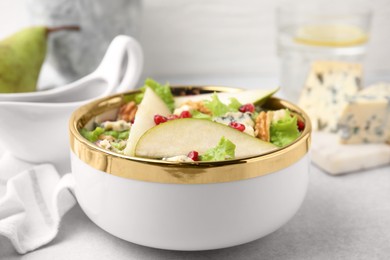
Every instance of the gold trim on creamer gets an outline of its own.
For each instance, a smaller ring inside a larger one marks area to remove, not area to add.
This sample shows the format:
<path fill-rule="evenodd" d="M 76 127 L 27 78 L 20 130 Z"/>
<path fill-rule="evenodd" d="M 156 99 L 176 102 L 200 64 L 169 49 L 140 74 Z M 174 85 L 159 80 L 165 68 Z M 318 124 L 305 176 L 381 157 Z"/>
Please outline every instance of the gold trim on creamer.
<path fill-rule="evenodd" d="M 134 91 L 124 93 L 111 96 L 97 100 L 81 107 L 74 112 L 71 117 L 69 126 L 70 134 L 70 147 L 74 154 L 82 161 L 94 168 L 103 172 L 117 176 L 130 179 L 150 182 L 180 184 L 199 184 L 229 182 L 247 179 L 262 176 L 285 168 L 293 164 L 302 158 L 308 152 L 310 145 L 311 125 L 308 116 L 300 109 L 296 106 L 286 101 L 276 98 L 270 98 L 264 106 L 270 109 L 286 108 L 295 113 L 305 121 L 305 128 L 300 137 L 293 143 L 283 148 L 255 157 L 216 162 L 202 162 L 186 163 L 172 162 L 150 159 L 126 156 L 102 149 L 84 138 L 80 135 L 79 130 L 82 127 L 93 117 L 111 108 L 118 108 L 123 102 L 123 97 L 136 92 Z M 200 88 L 215 91 L 232 92 L 236 92 L 240 89 L 234 88 L 209 86 Z"/>

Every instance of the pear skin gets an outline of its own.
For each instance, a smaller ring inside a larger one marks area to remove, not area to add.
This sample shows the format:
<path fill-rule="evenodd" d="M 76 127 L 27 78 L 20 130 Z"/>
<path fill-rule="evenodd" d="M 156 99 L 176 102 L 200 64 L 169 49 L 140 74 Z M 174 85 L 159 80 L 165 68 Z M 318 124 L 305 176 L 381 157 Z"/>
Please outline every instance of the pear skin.
<path fill-rule="evenodd" d="M 46 27 L 39 27 L 37 26 L 24 29 L 16 33 L 1 41 L 0 42 L 0 93 L 7 93 L 31 92 L 36 90 L 39 74 L 46 55 L 47 41 L 46 42 L 47 31 Z"/>
<path fill-rule="evenodd" d="M 0 42 L 0 93 L 10 93 L 29 92 L 36 91 L 38 80 L 42 65 L 45 59 L 47 47 L 47 36 L 51 33 L 63 30 L 71 30 L 76 31 L 80 29 L 78 26 L 67 25 L 58 27 L 50 28 L 43 26 L 38 26 L 26 28 L 16 33 L 1 41 Z"/>

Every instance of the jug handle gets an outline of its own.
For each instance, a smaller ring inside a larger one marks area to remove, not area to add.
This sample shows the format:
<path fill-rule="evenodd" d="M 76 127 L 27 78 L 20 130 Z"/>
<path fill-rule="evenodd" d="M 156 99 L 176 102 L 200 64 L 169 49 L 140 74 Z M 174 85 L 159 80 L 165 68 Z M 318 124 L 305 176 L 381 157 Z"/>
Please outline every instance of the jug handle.
<path fill-rule="evenodd" d="M 138 42 L 132 37 L 123 35 L 120 35 L 115 37 L 109 46 L 107 51 L 100 64 L 94 72 L 94 77 L 102 78 L 107 82 L 108 86 L 107 90 L 101 95 L 105 96 L 114 93 L 123 92 L 135 88 L 141 75 L 143 64 L 143 53 L 142 48 Z"/>

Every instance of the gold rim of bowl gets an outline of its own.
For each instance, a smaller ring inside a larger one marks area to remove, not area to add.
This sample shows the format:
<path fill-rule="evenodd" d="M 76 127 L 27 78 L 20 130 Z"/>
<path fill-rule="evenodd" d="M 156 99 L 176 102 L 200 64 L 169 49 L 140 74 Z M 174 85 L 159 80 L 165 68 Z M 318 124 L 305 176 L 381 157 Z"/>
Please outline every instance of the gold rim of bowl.
<path fill-rule="evenodd" d="M 141 181 L 161 183 L 180 184 L 199 184 L 229 182 L 249 179 L 273 173 L 292 165 L 306 155 L 310 147 L 311 135 L 311 124 L 308 115 L 293 103 L 277 98 L 270 98 L 261 106 L 267 109 L 274 109 L 287 108 L 299 117 L 305 122 L 305 128 L 298 139 L 288 146 L 257 156 L 217 162 L 169 162 L 160 160 L 126 156 L 103 149 L 85 139 L 78 131 L 83 127 L 94 117 L 104 112 L 118 108 L 126 102 L 126 97 L 139 91 L 135 90 L 99 99 L 78 108 L 71 116 L 69 125 L 70 141 L 71 150 L 79 159 L 97 170 L 120 177 Z M 197 90 L 203 92 L 235 92 L 242 91 L 242 89 L 216 86 L 175 86 L 171 88 L 176 92 L 192 90 Z"/>

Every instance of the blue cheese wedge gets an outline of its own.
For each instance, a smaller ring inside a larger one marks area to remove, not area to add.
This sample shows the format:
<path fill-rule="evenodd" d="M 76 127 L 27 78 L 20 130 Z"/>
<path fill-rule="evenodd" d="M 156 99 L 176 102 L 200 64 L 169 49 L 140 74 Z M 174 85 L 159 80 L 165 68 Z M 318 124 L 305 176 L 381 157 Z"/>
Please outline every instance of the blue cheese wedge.
<path fill-rule="evenodd" d="M 349 98 L 357 93 L 361 87 L 362 75 L 363 75 L 362 66 L 356 63 L 352 63 L 331 61 L 320 61 L 313 63 L 299 100 L 298 105 L 307 112 L 312 122 L 313 130 L 336 132 L 339 118 L 342 110 L 346 105 Z"/>
<path fill-rule="evenodd" d="M 382 143 L 386 142 L 390 143 L 390 84 L 380 83 L 362 90 L 355 96 L 349 99 L 347 104 L 344 108 L 338 122 L 340 139 L 341 143 L 347 144 L 368 143 Z"/>

